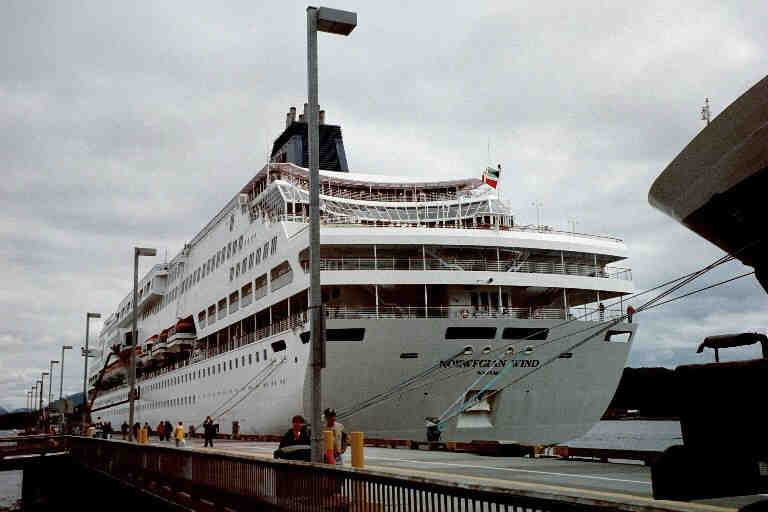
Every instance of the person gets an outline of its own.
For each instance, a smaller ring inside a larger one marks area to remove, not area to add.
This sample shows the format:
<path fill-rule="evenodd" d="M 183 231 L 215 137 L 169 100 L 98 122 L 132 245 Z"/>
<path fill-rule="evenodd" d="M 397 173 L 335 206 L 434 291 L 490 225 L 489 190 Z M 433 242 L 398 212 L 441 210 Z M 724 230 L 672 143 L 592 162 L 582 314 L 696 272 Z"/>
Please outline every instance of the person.
<path fill-rule="evenodd" d="M 173 427 L 170 421 L 166 420 L 164 425 L 165 439 L 166 441 L 170 441 L 171 437 L 171 436 L 174 431 Z"/>
<path fill-rule="evenodd" d="M 127 423 L 125 420 L 121 426 L 122 441 L 127 439 L 128 429 L 129 428 Z"/>
<path fill-rule="evenodd" d="M 213 447 L 213 439 L 215 436 L 215 426 L 210 416 L 207 416 L 203 423 L 204 435 L 204 447 Z"/>
<path fill-rule="evenodd" d="M 133 426 L 132 431 L 133 437 L 133 441 L 138 443 L 138 439 L 139 431 L 141 427 L 140 423 L 137 420 Z"/>
<path fill-rule="evenodd" d="M 327 429 L 333 431 L 334 441 L 334 448 L 333 452 L 334 458 L 334 463 L 337 465 L 343 465 L 343 461 L 341 456 L 346 450 L 346 433 L 343 424 L 336 421 L 336 413 L 334 409 L 325 409 L 324 414 Z"/>
<path fill-rule="evenodd" d="M 111 439 L 112 430 L 111 421 L 108 421 L 103 424 L 102 431 L 103 440 L 104 439 Z"/>
<path fill-rule="evenodd" d="M 163 442 L 164 438 L 164 424 L 161 420 L 160 422 L 157 426 L 156 431 L 157 429 L 158 440 Z"/>
<path fill-rule="evenodd" d="M 601 301 L 598 306 L 599 315 L 599 319 L 601 322 L 604 321 L 605 313 L 605 307 Z"/>
<path fill-rule="evenodd" d="M 628 323 L 632 323 L 632 319 L 634 312 L 635 314 L 635 310 L 630 304 L 627 308 L 627 315 Z"/>
<path fill-rule="evenodd" d="M 177 426 L 175 428 L 173 434 L 175 441 L 177 447 L 181 447 L 184 440 L 184 429 L 182 421 L 179 421 Z"/>
<path fill-rule="evenodd" d="M 151 428 L 148 422 L 145 422 L 144 426 L 142 427 L 146 430 L 147 434 L 147 443 L 149 440 L 149 438 L 151 434 L 152 433 Z"/>
<path fill-rule="evenodd" d="M 281 439 L 278 450 L 274 452 L 275 458 L 280 458 L 288 460 L 296 460 L 309 462 L 311 459 L 311 439 L 309 431 L 305 424 L 305 419 L 300 415 L 294 415 L 291 421 L 292 426 L 284 435 Z"/>
<path fill-rule="evenodd" d="M 194 438 L 196 433 L 196 429 L 195 425 L 190 425 L 189 430 L 189 436 L 190 438 Z"/>

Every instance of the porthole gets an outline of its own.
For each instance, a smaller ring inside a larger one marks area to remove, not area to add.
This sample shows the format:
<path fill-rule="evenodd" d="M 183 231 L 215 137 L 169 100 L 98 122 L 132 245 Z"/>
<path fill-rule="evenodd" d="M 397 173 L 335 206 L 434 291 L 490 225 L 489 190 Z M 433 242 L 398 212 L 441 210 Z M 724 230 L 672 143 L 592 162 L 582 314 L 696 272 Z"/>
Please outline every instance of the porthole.
<path fill-rule="evenodd" d="M 513 346 L 508 346 L 506 349 L 506 354 L 509 356 L 513 356 L 515 353 L 515 347 Z"/>
<path fill-rule="evenodd" d="M 531 345 L 527 345 L 524 352 L 525 355 L 529 355 L 534 352 L 535 348 Z"/>
<path fill-rule="evenodd" d="M 463 355 L 472 355 L 474 352 L 473 348 L 470 346 L 465 346 L 463 350 Z"/>
<path fill-rule="evenodd" d="M 491 346 L 487 346 L 482 349 L 482 354 L 488 354 L 490 353 L 492 349 Z"/>

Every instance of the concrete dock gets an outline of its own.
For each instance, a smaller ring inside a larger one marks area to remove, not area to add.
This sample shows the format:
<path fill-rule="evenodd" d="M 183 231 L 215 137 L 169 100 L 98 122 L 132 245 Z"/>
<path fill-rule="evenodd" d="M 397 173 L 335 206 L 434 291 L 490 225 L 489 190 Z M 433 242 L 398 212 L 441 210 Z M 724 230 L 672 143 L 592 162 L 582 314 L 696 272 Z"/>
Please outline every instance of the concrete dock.
<path fill-rule="evenodd" d="M 638 462 L 616 463 L 602 463 L 597 461 L 546 457 L 498 457 L 473 454 L 419 450 L 365 447 L 365 468 L 402 475 L 422 476 L 463 483 L 482 483 L 498 486 L 512 485 L 552 491 L 559 488 L 595 496 L 622 496 L 641 505 L 645 502 L 652 502 L 652 493 L 650 468 Z M 245 454 L 272 458 L 279 444 L 266 442 L 215 440 L 215 450 L 238 454 Z M 761 500 L 768 500 L 768 496 L 754 495 L 695 501 L 704 509 L 713 510 L 705 505 L 712 505 L 733 510 Z M 201 448 L 203 443 L 202 439 L 187 439 L 187 447 Z M 151 444 L 171 447 L 174 442 L 162 442 L 152 439 Z M 345 464 L 350 465 L 350 449 L 344 456 Z"/>

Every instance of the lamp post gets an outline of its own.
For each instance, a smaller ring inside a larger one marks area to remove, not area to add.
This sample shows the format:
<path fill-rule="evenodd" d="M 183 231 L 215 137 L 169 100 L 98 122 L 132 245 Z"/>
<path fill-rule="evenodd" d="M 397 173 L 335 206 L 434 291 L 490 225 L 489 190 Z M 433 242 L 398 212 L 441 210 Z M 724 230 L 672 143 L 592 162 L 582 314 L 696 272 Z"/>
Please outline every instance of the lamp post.
<path fill-rule="evenodd" d="M 48 404 L 48 408 L 50 408 L 52 400 L 52 392 L 53 370 L 53 365 L 55 364 L 59 364 L 59 361 L 55 360 L 51 360 L 50 363 L 50 374 L 49 383 Z"/>
<path fill-rule="evenodd" d="M 62 346 L 61 364 L 60 387 L 60 395 L 59 400 L 63 400 L 63 387 L 64 365 L 64 360 L 65 350 L 72 349 L 73 347 L 69 345 L 66 345 Z"/>
<path fill-rule="evenodd" d="M 39 381 L 40 385 L 39 400 L 39 411 L 41 426 L 44 420 L 43 400 L 44 390 L 44 377 L 50 374 L 48 372 L 41 372 L 41 380 Z"/>
<path fill-rule="evenodd" d="M 37 393 L 40 382 L 41 381 L 37 380 L 34 387 L 32 389 L 33 396 L 32 399 L 32 406 L 31 410 L 36 412 L 34 414 L 35 420 L 32 425 L 36 424 L 38 419 L 39 419 L 38 415 L 37 406 Z"/>
<path fill-rule="evenodd" d="M 83 353 L 84 361 L 83 393 L 82 420 L 81 432 L 83 436 L 85 433 L 86 420 L 88 411 L 87 410 L 88 399 L 87 392 L 87 376 L 89 352 L 89 320 L 92 318 L 96 319 L 101 318 L 101 313 L 96 313 L 86 312 L 86 327 L 85 348 Z"/>
<path fill-rule="evenodd" d="M 317 35 L 319 31 L 348 36 L 357 25 L 357 13 L 321 7 L 307 7 L 307 53 L 308 87 L 308 126 L 310 189 L 310 298 L 312 351 L 311 394 L 312 409 L 311 414 L 312 433 L 311 454 L 313 462 L 323 462 L 322 441 L 323 437 L 321 405 L 322 369 L 325 365 L 325 350 L 324 335 L 322 331 L 323 319 L 323 312 L 321 308 L 319 198 L 319 145 Z"/>
<path fill-rule="evenodd" d="M 134 281 L 132 305 L 132 329 L 130 355 L 130 370 L 129 377 L 130 381 L 129 402 L 129 426 L 128 435 L 129 441 L 133 441 L 133 432 L 135 405 L 136 364 L 136 349 L 138 345 L 137 340 L 138 336 L 137 329 L 138 299 L 138 261 L 140 256 L 156 256 L 156 249 L 152 248 L 146 248 L 134 247 Z"/>

